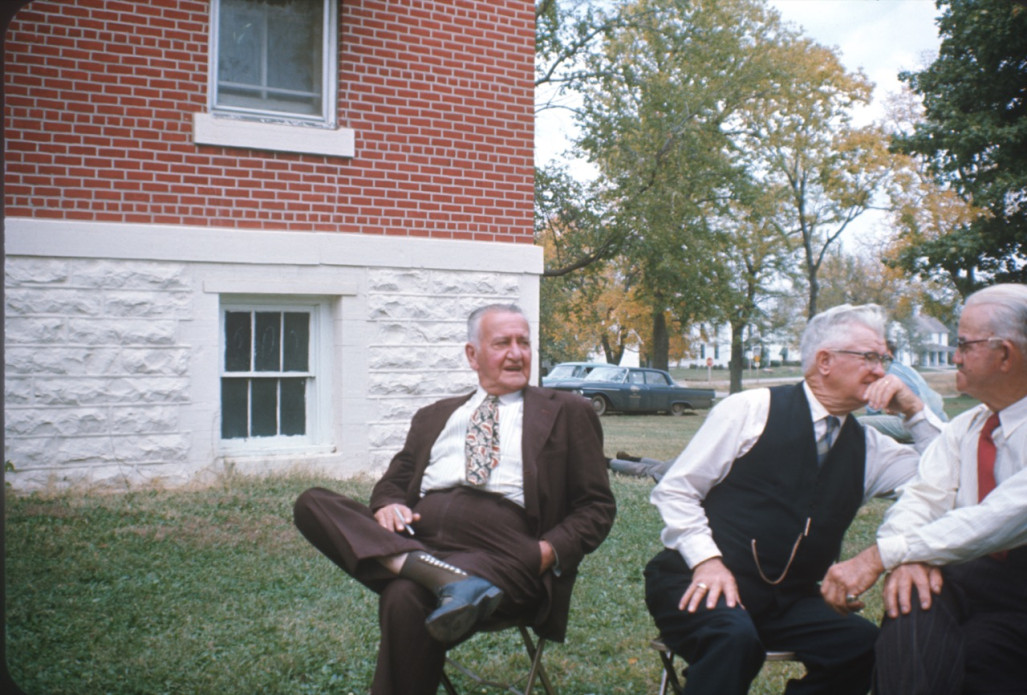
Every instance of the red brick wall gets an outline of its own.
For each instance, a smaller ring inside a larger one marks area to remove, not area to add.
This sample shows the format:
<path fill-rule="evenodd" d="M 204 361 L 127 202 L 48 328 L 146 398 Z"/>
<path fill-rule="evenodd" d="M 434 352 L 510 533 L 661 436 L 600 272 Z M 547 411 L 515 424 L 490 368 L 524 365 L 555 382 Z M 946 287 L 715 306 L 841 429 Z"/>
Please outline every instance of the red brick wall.
<path fill-rule="evenodd" d="M 405 235 L 532 243 L 533 89 L 533 5 L 525 0 L 341 0 L 339 37 L 339 124 L 355 129 L 356 157 L 346 158 L 267 152 L 192 144 L 192 115 L 206 110 L 209 1 L 32 0 L 11 22 L 5 46 L 5 215 L 60 219 Z"/>

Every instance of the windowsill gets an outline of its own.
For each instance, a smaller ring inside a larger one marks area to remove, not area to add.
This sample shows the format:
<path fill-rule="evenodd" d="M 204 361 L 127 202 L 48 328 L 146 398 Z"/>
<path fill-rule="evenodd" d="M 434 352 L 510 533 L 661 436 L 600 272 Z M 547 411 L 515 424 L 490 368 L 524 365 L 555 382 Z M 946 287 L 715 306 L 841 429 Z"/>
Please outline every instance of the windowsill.
<path fill-rule="evenodd" d="M 195 144 L 224 146 L 273 151 L 312 154 L 343 157 L 353 157 L 355 153 L 355 131 L 350 128 L 340 128 L 332 130 L 314 127 L 262 122 L 215 116 L 209 113 L 194 113 L 193 118 L 193 140 Z"/>

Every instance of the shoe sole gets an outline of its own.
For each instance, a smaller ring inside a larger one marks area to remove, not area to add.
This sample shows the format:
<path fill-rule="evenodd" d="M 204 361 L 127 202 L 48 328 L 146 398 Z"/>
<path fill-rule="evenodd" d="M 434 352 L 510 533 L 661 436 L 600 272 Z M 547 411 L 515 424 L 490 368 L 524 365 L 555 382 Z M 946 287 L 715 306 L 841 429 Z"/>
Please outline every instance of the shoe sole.
<path fill-rule="evenodd" d="M 503 594 L 499 587 L 492 587 L 480 595 L 474 603 L 466 604 L 453 610 L 438 615 L 433 619 L 426 621 L 426 627 L 430 635 L 436 640 L 445 644 L 451 644 L 459 641 L 470 633 L 479 622 L 484 620 L 494 612 L 501 602 Z"/>

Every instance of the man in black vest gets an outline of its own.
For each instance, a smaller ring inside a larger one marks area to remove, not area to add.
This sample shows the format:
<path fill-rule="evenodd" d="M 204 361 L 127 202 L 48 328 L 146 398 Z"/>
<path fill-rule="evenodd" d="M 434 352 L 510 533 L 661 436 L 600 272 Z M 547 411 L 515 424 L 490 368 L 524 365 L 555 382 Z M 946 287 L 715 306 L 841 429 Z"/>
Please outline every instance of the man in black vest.
<path fill-rule="evenodd" d="M 665 644 L 689 663 L 686 694 L 744 695 L 761 668 L 767 650 L 793 651 L 806 668 L 806 677 L 789 682 L 787 694 L 860 695 L 869 689 L 877 627 L 857 615 L 836 613 L 821 597 L 818 584 L 839 554 L 844 533 L 864 500 L 890 494 L 914 474 L 920 451 L 936 437 L 942 425 L 913 392 L 896 377 L 884 377 L 889 358 L 884 338 L 885 316 L 879 307 L 842 305 L 813 317 L 800 341 L 805 380 L 797 384 L 749 390 L 734 394 L 719 403 L 650 496 L 666 523 L 660 537 L 665 547 L 646 567 L 646 602 Z M 903 414 L 917 449 L 901 444 L 871 428 L 864 429 L 850 413 L 867 405 Z M 858 596 L 851 596 L 852 608 L 860 607 Z"/>

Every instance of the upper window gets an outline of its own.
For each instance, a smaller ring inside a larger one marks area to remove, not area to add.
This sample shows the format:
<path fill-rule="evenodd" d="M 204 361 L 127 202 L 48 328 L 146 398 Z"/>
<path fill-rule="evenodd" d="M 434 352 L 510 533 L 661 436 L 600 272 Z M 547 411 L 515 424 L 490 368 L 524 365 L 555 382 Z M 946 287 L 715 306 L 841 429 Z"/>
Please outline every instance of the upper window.
<path fill-rule="evenodd" d="M 211 87 L 211 104 L 213 112 L 291 121 L 304 121 L 329 127 L 335 127 L 336 43 L 336 0 L 213 0 Z"/>

